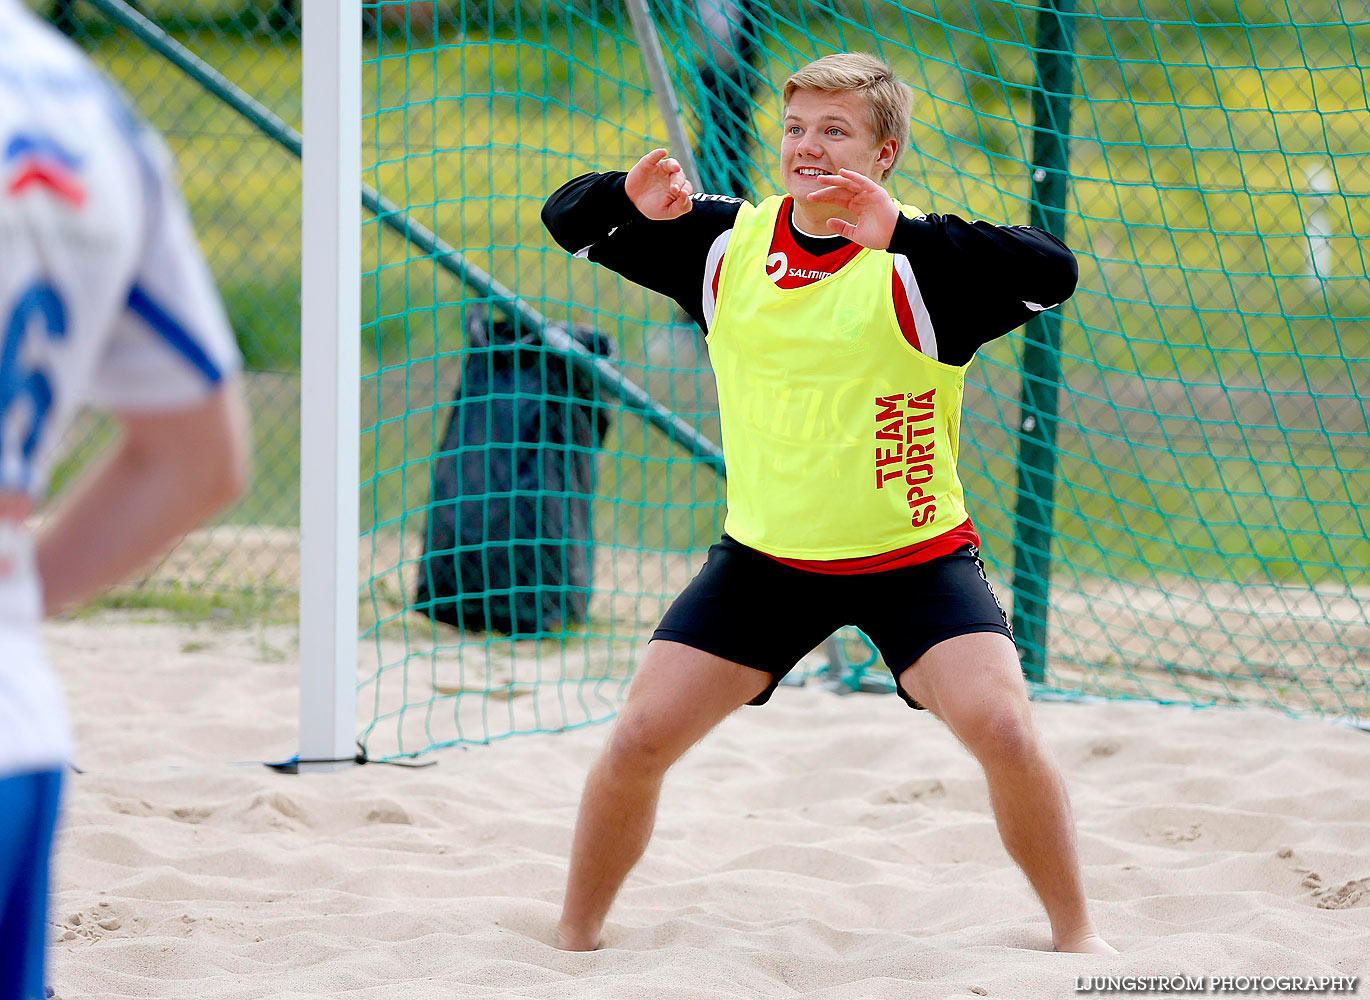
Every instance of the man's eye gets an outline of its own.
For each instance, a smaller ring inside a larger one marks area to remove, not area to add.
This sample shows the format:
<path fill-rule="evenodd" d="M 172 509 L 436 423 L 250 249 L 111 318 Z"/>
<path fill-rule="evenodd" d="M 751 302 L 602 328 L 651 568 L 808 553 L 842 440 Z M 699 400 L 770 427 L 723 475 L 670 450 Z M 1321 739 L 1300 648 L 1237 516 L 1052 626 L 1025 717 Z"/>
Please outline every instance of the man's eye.
<path fill-rule="evenodd" d="M 841 135 L 844 134 L 841 129 L 836 127 L 832 127 L 828 129 L 828 133 L 831 134 Z"/>

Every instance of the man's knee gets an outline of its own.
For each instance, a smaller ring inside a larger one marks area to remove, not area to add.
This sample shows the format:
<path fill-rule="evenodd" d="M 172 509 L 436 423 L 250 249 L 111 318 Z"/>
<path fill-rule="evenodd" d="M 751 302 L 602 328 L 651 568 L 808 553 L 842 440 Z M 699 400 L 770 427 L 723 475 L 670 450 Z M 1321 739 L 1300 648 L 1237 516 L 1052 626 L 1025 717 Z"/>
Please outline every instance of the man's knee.
<path fill-rule="evenodd" d="M 615 724 L 603 753 L 603 763 L 619 775 L 626 778 L 651 778 L 664 774 L 684 750 L 677 747 L 669 732 L 651 721 L 642 717 L 622 716 Z"/>
<path fill-rule="evenodd" d="M 1030 761 L 1040 753 L 1039 738 L 1026 707 L 1005 699 L 979 705 L 963 714 L 951 724 L 956 735 L 982 764 L 1014 764 Z"/>

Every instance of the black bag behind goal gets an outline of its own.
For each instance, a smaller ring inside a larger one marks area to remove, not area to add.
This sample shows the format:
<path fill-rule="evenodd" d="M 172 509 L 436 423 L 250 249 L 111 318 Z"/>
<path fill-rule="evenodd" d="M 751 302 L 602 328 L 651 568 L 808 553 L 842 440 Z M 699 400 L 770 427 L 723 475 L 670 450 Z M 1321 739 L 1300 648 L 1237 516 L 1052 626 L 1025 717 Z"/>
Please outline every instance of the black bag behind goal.
<path fill-rule="evenodd" d="M 596 457 L 610 424 L 610 410 L 598 394 L 593 378 L 541 343 L 536 333 L 473 311 L 462 373 L 440 449 L 432 458 L 431 493 L 414 610 L 464 630 L 530 636 L 559 632 L 586 619 L 592 584 L 593 539 L 591 516 Z M 613 356 L 613 342 L 588 326 L 575 326 L 569 331 L 585 348 L 604 357 Z"/>

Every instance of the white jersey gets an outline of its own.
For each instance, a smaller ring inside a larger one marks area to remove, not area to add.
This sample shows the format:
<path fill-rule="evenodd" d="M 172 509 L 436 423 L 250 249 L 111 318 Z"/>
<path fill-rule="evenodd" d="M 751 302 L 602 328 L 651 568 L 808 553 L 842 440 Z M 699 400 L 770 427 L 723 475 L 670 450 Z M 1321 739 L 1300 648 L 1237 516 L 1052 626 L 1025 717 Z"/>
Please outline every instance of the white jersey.
<path fill-rule="evenodd" d="M 16 0 L 0 0 L 0 494 L 23 494 L 37 502 L 44 490 L 57 444 L 77 410 L 86 403 L 120 411 L 173 411 L 201 403 L 240 367 L 239 355 L 211 277 L 193 236 L 165 149 L 157 137 L 138 123 L 116 91 L 93 69 L 79 49 L 30 13 Z M 42 660 L 34 637 L 42 607 L 29 536 L 20 524 L 0 521 L 0 774 L 58 764 L 70 753 L 56 680 Z"/>

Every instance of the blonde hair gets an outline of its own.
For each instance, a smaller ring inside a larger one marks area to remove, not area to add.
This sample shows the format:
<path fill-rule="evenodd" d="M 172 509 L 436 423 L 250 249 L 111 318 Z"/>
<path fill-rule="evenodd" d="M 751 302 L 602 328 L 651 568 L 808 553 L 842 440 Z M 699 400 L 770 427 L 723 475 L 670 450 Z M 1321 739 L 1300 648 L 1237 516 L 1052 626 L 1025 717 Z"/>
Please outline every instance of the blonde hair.
<path fill-rule="evenodd" d="M 896 143 L 894 160 L 879 180 L 883 182 L 891 174 L 910 142 L 910 121 L 913 95 L 911 89 L 899 79 L 891 68 L 879 59 L 864 53 L 843 52 L 825 56 L 802 67 L 787 79 L 783 88 L 783 103 L 786 108 L 797 89 L 834 93 L 856 92 L 864 96 L 870 111 L 870 124 L 879 144 L 892 138 Z"/>

